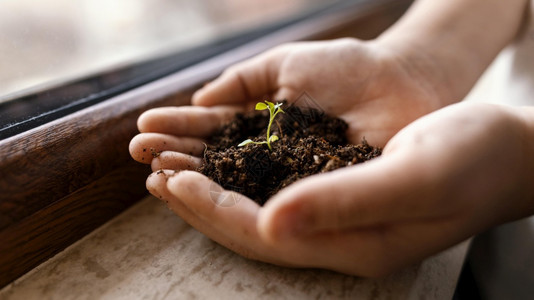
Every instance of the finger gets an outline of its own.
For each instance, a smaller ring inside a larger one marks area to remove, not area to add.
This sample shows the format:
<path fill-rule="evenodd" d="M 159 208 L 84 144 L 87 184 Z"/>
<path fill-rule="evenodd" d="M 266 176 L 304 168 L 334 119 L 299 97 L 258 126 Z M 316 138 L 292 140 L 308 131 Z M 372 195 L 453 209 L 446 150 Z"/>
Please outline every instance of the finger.
<path fill-rule="evenodd" d="M 171 193 L 167 190 L 167 182 L 169 178 L 176 174 L 176 172 L 172 170 L 160 170 L 149 175 L 146 182 L 147 189 L 152 195 L 165 202 L 170 209 L 185 221 L 196 229 L 209 235 L 210 236 L 218 237 L 220 239 L 225 239 L 216 230 L 209 225 L 209 223 L 204 222 L 200 219 L 189 209 Z"/>
<path fill-rule="evenodd" d="M 282 87 L 277 91 L 276 91 L 272 98 L 272 99 L 277 100 L 284 100 L 293 101 L 296 99 L 299 94 L 297 91 L 291 88 L 287 87 Z"/>
<path fill-rule="evenodd" d="M 192 98 L 193 105 L 210 106 L 225 104 L 233 104 L 256 100 L 264 96 L 273 94 L 278 88 L 277 78 L 280 65 L 285 52 L 287 48 L 283 47 L 279 47 L 251 59 L 230 67 L 219 77 L 196 92 Z"/>
<path fill-rule="evenodd" d="M 435 202 L 430 201 L 430 195 L 443 194 L 435 191 L 436 186 L 433 182 L 431 171 L 425 164 L 412 157 L 402 154 L 381 157 L 363 164 L 338 170 L 330 173 L 309 177 L 287 188 L 271 199 L 266 205 L 259 216 L 258 225 L 258 230 L 263 237 L 271 242 L 317 231 L 373 227 L 398 221 L 443 214 L 447 212 L 446 208 L 438 210 Z M 416 200 L 429 198 L 428 202 Z"/>
<path fill-rule="evenodd" d="M 200 231 L 205 231 L 210 233 L 215 236 L 214 229 L 210 228 L 209 224 L 203 222 L 180 201 L 176 199 L 174 195 L 167 190 L 167 182 L 169 178 L 176 174 L 176 172 L 172 170 L 159 170 L 149 175 L 146 182 L 147 189 L 152 195 L 165 202 L 170 209 L 191 225 Z"/>
<path fill-rule="evenodd" d="M 239 253 L 249 258 L 256 259 L 281 265 L 296 265 L 299 261 L 292 258 L 283 257 L 279 254 L 278 249 L 273 249 L 266 245 L 259 237 L 256 228 L 257 215 L 259 210 L 259 206 L 249 198 L 236 192 L 225 190 L 220 186 L 203 175 L 197 172 L 187 171 L 181 171 L 167 181 L 167 189 L 173 194 L 175 198 L 180 199 L 195 215 L 224 232 L 225 236 L 232 241 L 234 247 L 239 246 Z"/>
<path fill-rule="evenodd" d="M 389 225 L 370 228 L 354 229 L 341 232 L 332 232 L 324 234 L 317 234 L 310 245 L 319 251 L 331 254 L 323 257 L 322 263 L 337 271 L 365 277 L 382 277 L 400 269 L 416 263 L 431 255 L 461 242 L 480 231 L 472 226 L 473 220 L 461 221 L 457 218 L 444 217 L 432 219 L 400 222 Z"/>
<path fill-rule="evenodd" d="M 185 154 L 179 152 L 169 151 L 163 151 L 159 156 L 153 159 L 151 163 L 151 167 L 154 172 L 158 170 L 164 169 L 173 170 L 195 170 L 199 168 L 202 163 L 202 159 L 201 158 Z"/>
<path fill-rule="evenodd" d="M 169 134 L 151 133 L 142 133 L 134 137 L 129 144 L 129 150 L 133 159 L 141 163 L 150 164 L 153 158 L 159 156 L 162 151 L 169 151 L 180 152 L 196 156 L 201 156 L 205 148 L 205 145 L 202 140 L 196 138 L 184 137 L 177 137 Z"/>
<path fill-rule="evenodd" d="M 240 237 L 247 236 L 251 236 L 255 230 L 255 226 L 256 218 L 259 208 L 257 204 L 245 196 L 236 192 L 225 190 L 220 186 L 205 176 L 197 172 L 187 171 L 183 171 L 170 178 L 167 184 L 168 190 L 176 197 L 180 199 L 193 211 L 201 217 L 210 222 L 221 224 L 225 224 L 225 230 L 232 232 L 239 232 Z M 236 218 L 241 221 L 239 223 L 235 222 Z"/>
<path fill-rule="evenodd" d="M 308 235 L 295 237 L 288 241 L 282 243 L 300 243 L 304 249 L 313 249 L 318 255 L 313 261 L 316 267 L 328 269 L 351 275 L 371 277 L 379 277 L 391 271 L 390 260 L 395 257 L 397 253 L 391 253 L 392 247 L 388 247 L 389 230 L 381 228 L 368 228 L 349 231 L 326 231 L 314 233 Z"/>
<path fill-rule="evenodd" d="M 182 106 L 180 107 L 164 107 L 152 109 L 145 112 L 139 117 L 137 124 L 140 132 L 154 132 L 168 134 L 178 136 L 201 137 L 206 137 L 210 135 L 226 121 L 232 118 L 236 112 L 243 110 L 239 107 L 225 106 L 219 106 L 210 108 L 190 106 Z"/>
<path fill-rule="evenodd" d="M 160 199 L 167 199 L 173 195 L 167 191 L 166 186 L 166 182 L 168 178 L 176 173 L 174 170 L 159 170 L 149 175 L 146 181 L 146 187 L 149 192 L 154 196 Z"/>
<path fill-rule="evenodd" d="M 185 221 L 196 229 L 204 234 L 216 242 L 246 257 L 254 259 L 258 259 L 250 249 L 245 245 L 235 241 L 226 236 L 224 232 L 224 228 L 218 228 L 218 224 L 214 224 L 211 222 L 207 222 L 201 218 L 194 212 L 190 210 L 187 206 L 183 204 L 181 200 L 171 193 L 167 188 L 167 181 L 177 173 L 171 170 L 161 170 L 151 174 L 148 178 L 146 184 L 147 188 L 151 194 L 165 202 L 170 209 Z"/>
<path fill-rule="evenodd" d="M 404 230 L 405 226 L 402 224 L 398 226 L 403 230 L 398 230 L 394 227 L 379 227 L 338 231 L 326 231 L 314 233 L 306 236 L 299 236 L 289 240 L 294 243 L 302 243 L 308 248 L 313 249 L 317 252 L 324 253 L 315 260 L 317 267 L 325 268 L 351 275 L 369 277 L 381 277 L 387 275 L 403 266 L 416 262 L 415 257 L 422 258 L 418 256 L 419 249 L 425 246 L 417 247 L 418 243 L 414 243 L 413 239 L 402 240 L 403 236 L 398 236 L 396 232 Z M 400 238 L 402 243 L 396 243 Z M 409 243 L 408 247 L 404 246 Z M 395 229 L 393 232 L 391 228 Z"/>

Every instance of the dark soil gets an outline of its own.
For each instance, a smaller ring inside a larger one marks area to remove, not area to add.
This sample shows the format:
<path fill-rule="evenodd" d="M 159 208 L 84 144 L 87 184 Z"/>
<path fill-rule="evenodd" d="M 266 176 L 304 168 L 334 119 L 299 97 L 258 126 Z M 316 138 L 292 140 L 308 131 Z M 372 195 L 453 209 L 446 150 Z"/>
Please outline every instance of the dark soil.
<path fill-rule="evenodd" d="M 363 162 L 381 155 L 381 149 L 370 145 L 364 140 L 358 145 L 347 144 L 346 132 L 348 125 L 341 119 L 329 116 L 317 110 L 284 105 L 282 109 L 286 112 L 277 115 L 270 134 L 275 134 L 281 138 L 273 143 L 271 152 L 266 145 L 249 144 L 243 147 L 236 147 L 240 143 L 249 138 L 255 141 L 264 141 L 269 118 L 268 111 L 255 111 L 244 114 L 237 114 L 235 118 L 220 128 L 212 137 L 205 152 L 203 165 L 198 170 L 219 184 L 226 189 L 233 190 L 245 195 L 262 205 L 273 195 L 283 188 L 301 178 L 315 174 L 329 171 Z"/>

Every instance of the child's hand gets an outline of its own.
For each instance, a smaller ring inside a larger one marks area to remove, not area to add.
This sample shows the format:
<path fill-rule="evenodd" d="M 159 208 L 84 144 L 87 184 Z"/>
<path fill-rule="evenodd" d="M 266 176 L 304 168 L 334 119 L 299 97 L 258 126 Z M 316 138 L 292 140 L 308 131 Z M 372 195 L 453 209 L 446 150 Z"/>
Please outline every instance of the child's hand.
<path fill-rule="evenodd" d="M 353 274 L 372 276 L 384 274 L 451 245 L 490 225 L 530 214 L 534 211 L 534 198 L 531 183 L 533 163 L 526 155 L 534 151 L 532 130 L 528 135 L 511 110 L 489 106 L 458 105 L 430 115 L 414 123 L 398 134 L 399 130 L 419 117 L 463 98 L 489 63 L 517 32 L 526 1 L 439 1 L 418 1 L 405 17 L 377 40 L 370 42 L 347 39 L 328 42 L 298 43 L 281 46 L 233 67 L 194 95 L 193 104 L 211 108 L 189 107 L 150 110 L 139 119 L 140 134 L 130 143 L 130 151 L 136 160 L 152 164 L 153 169 L 191 170 L 200 164 L 203 148 L 202 140 L 236 111 L 250 106 L 267 95 L 270 99 L 294 101 L 302 92 L 309 93 L 327 113 L 344 118 L 349 125 L 348 138 L 356 144 L 364 135 L 372 145 L 387 145 L 383 156 L 367 163 L 307 178 L 290 186 L 275 196 L 262 208 L 246 197 L 225 191 L 199 173 L 184 171 L 172 176 L 174 171 L 157 172 L 148 177 L 147 186 L 151 193 L 166 200 L 171 208 L 196 228 L 218 242 L 247 257 L 284 265 L 327 268 Z M 218 105 L 236 105 L 231 108 Z"/>
<path fill-rule="evenodd" d="M 346 273 L 367 276 L 380 276 L 417 261 L 455 244 L 492 225 L 531 214 L 534 210 L 531 176 L 528 172 L 532 167 L 525 164 L 529 151 L 526 147 L 524 127 L 512 109 L 489 105 L 459 104 L 431 114 L 411 124 L 396 135 L 386 146 L 383 156 L 367 163 L 305 178 L 283 190 L 262 207 L 242 195 L 223 190 L 204 176 L 196 172 L 184 171 L 174 175 L 172 170 L 150 176 L 146 184 L 151 192 L 167 201 L 170 208 L 196 228 L 214 240 L 246 257 L 287 266 L 326 268 Z"/>
<path fill-rule="evenodd" d="M 218 78 L 197 92 L 193 98 L 193 105 L 214 107 L 210 109 L 199 107 L 159 108 L 147 111 L 138 119 L 138 126 L 141 133 L 131 141 L 130 150 L 133 158 L 142 163 L 151 163 L 154 171 L 162 168 L 175 169 L 194 169 L 200 162 L 199 157 L 204 147 L 201 140 L 207 137 L 225 120 L 229 119 L 239 109 L 250 108 L 266 94 L 276 100 L 287 99 L 293 102 L 303 91 L 309 94 L 326 113 L 343 118 L 350 125 L 347 133 L 350 143 L 358 144 L 364 136 L 371 145 L 383 146 L 398 130 L 417 118 L 436 109 L 451 101 L 452 96 L 445 91 L 436 89 L 439 84 L 432 81 L 440 78 L 432 64 L 425 63 L 423 58 L 416 63 L 409 62 L 404 58 L 393 55 L 393 51 L 377 42 L 363 42 L 353 39 L 342 39 L 333 41 L 298 43 L 283 45 L 230 68 Z M 158 159 L 152 160 L 153 155 L 162 152 Z"/>
<path fill-rule="evenodd" d="M 383 146 L 398 130 L 417 118 L 457 99 L 452 99 L 442 82 L 433 82 L 441 78 L 434 65 L 422 57 L 416 62 L 394 55 L 395 51 L 377 42 L 363 42 L 349 38 L 331 41 L 294 43 L 277 47 L 258 56 L 229 68 L 218 78 L 197 92 L 193 98 L 193 104 L 201 106 L 232 105 L 251 106 L 266 96 L 273 100 L 287 99 L 291 102 L 304 92 L 311 96 L 326 113 L 340 117 L 349 123 L 349 138 L 352 143 L 360 143 L 362 136 L 366 137 L 370 144 Z M 440 85 L 443 90 L 437 90 Z"/>
<path fill-rule="evenodd" d="M 280 264 L 312 267 L 315 256 L 301 256 L 301 250 L 284 247 L 275 249 L 259 236 L 256 226 L 259 206 L 242 196 L 235 207 L 218 209 L 210 192 L 219 187 L 198 173 L 184 172 L 166 181 L 171 171 L 157 174 L 159 169 L 174 170 L 194 170 L 200 165 L 204 139 L 238 110 L 251 106 L 266 94 L 278 99 L 286 98 L 291 101 L 301 93 L 306 91 L 327 113 L 345 118 L 349 125 L 348 137 L 351 142 L 358 143 L 364 135 L 370 143 L 383 145 L 401 128 L 418 117 L 442 106 L 451 97 L 435 89 L 436 84 L 429 81 L 432 73 L 430 69 L 423 71 L 424 63 L 419 63 L 417 70 L 376 43 L 364 43 L 350 38 L 331 42 L 299 43 L 282 46 L 231 68 L 220 77 L 195 94 L 193 104 L 212 107 L 197 107 L 159 108 L 148 111 L 139 118 L 138 125 L 141 133 L 133 139 L 130 145 L 130 152 L 137 161 L 151 164 L 154 172 L 147 181 L 147 187 L 151 193 L 168 201 L 171 208 L 188 222 L 218 242 L 243 255 Z M 195 201 L 202 207 L 193 207 L 189 201 Z M 332 264 L 319 266 L 336 269 Z"/>

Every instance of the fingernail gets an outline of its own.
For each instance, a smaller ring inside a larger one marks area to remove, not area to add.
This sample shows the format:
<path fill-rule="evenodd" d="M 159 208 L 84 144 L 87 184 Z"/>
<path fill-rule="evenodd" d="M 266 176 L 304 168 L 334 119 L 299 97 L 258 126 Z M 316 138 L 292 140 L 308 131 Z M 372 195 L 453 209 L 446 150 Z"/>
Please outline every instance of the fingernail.
<path fill-rule="evenodd" d="M 157 175 L 161 175 L 165 177 L 166 182 L 172 177 L 176 175 L 176 174 L 180 172 L 180 170 L 176 171 L 177 170 L 166 170 L 160 169 L 154 173 Z"/>
<path fill-rule="evenodd" d="M 150 194 L 163 201 L 167 202 L 165 198 L 168 193 L 166 186 L 166 183 L 170 177 L 172 177 L 176 172 L 172 170 L 167 170 L 161 169 L 154 172 L 149 175 L 146 182 L 146 187 Z"/>

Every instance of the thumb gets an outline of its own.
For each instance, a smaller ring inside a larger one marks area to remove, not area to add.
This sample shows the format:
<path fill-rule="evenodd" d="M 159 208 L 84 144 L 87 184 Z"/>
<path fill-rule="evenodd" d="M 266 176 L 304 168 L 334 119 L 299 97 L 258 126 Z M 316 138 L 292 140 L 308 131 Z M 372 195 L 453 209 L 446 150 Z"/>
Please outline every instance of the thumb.
<path fill-rule="evenodd" d="M 235 65 L 224 71 L 222 75 L 199 90 L 193 95 L 192 100 L 193 105 L 210 106 L 225 104 L 237 104 L 249 101 L 255 100 L 264 96 L 273 94 L 279 87 L 277 81 L 280 66 L 285 52 L 283 48 L 278 49 L 274 49 L 258 56 Z"/>
<path fill-rule="evenodd" d="M 377 227 L 388 223 L 423 216 L 427 216 L 432 207 L 433 203 L 426 200 L 435 194 L 436 185 L 427 164 L 421 162 L 420 157 L 414 159 L 404 151 L 382 156 L 366 163 L 328 173 L 312 176 L 290 186 L 272 198 L 260 211 L 258 222 L 258 230 L 264 239 L 273 242 L 297 236 L 330 231 L 343 231 L 361 228 Z M 417 201 L 422 199 L 426 201 Z"/>

